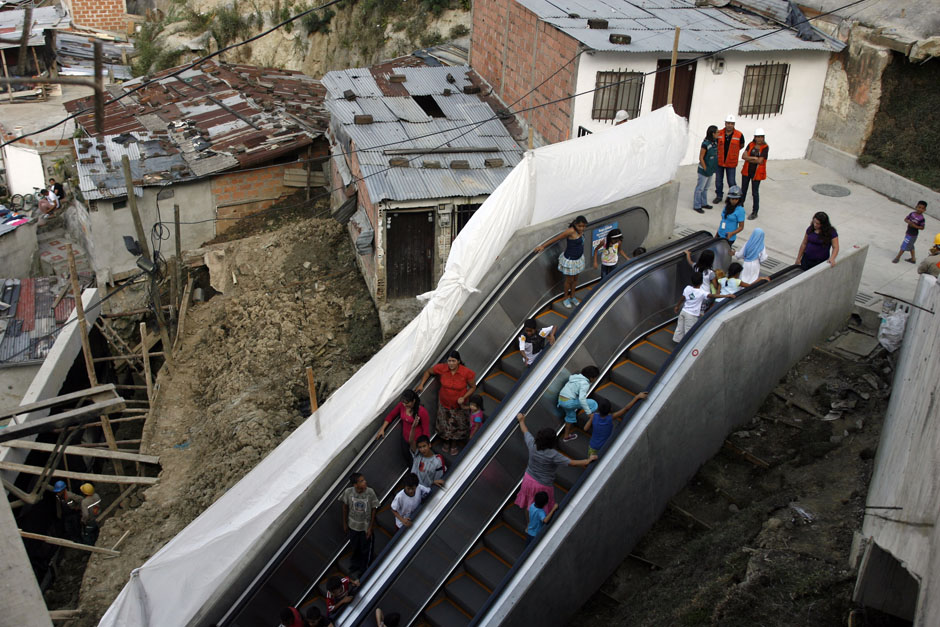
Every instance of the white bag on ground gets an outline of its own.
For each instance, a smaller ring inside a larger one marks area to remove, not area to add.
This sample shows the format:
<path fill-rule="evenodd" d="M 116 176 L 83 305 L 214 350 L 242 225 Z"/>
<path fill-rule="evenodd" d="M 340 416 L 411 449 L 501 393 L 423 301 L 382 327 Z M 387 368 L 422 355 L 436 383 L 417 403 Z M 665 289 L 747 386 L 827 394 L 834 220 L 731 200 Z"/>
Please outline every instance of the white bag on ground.
<path fill-rule="evenodd" d="M 909 313 L 902 308 L 898 308 L 893 312 L 883 319 L 879 329 L 878 336 L 879 343 L 889 352 L 894 352 L 900 345 L 902 341 L 907 320 Z"/>

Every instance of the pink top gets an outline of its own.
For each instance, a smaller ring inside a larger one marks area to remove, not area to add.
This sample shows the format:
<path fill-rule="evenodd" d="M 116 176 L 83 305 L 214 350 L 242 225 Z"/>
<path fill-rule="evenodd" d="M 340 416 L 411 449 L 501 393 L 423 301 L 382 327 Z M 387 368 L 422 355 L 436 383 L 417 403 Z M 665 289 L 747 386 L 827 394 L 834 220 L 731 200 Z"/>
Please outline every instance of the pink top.
<path fill-rule="evenodd" d="M 400 416 L 402 420 L 402 433 L 403 437 L 406 441 L 410 441 L 412 427 L 416 432 L 414 437 L 415 441 L 422 435 L 428 435 L 430 438 L 429 417 L 427 411 L 423 406 L 419 407 L 418 412 L 419 421 L 415 427 L 415 421 L 413 416 L 409 415 L 403 403 L 399 402 L 385 418 L 385 424 L 390 423 L 396 416 Z"/>

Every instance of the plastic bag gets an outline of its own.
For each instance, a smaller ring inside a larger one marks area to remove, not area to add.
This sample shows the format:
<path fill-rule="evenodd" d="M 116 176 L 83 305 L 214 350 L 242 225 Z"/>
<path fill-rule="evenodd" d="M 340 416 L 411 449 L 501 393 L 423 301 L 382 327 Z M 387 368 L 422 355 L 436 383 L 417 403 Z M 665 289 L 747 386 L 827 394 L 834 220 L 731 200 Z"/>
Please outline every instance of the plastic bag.
<path fill-rule="evenodd" d="M 904 334 L 908 312 L 900 307 L 882 319 L 878 334 L 878 342 L 889 352 L 894 352 L 901 344 Z"/>

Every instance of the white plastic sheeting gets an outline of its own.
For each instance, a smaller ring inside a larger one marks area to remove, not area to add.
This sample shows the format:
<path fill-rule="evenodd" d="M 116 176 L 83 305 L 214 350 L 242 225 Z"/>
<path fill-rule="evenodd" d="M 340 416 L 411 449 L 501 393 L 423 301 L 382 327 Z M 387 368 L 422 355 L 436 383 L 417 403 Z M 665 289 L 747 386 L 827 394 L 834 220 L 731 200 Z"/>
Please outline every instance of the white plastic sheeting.
<path fill-rule="evenodd" d="M 688 142 L 687 122 L 667 107 L 607 131 L 531 151 L 484 203 L 455 240 L 437 289 L 423 296 L 428 303 L 418 316 L 353 376 L 306 421 L 239 482 L 139 568 L 134 570 L 129 581 L 98 625 L 119 627 L 182 625 L 192 619 L 240 559 L 238 551 L 256 545 L 282 513 L 327 466 L 336 451 L 342 450 L 428 365 L 452 318 L 518 229 L 648 191 L 672 180 Z"/>

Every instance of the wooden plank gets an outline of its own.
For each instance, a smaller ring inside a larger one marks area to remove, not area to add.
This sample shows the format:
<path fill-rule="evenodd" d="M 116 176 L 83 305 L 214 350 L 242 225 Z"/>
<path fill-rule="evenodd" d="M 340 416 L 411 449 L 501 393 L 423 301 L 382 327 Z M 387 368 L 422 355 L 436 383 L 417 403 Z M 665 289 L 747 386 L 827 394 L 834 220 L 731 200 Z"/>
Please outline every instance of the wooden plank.
<path fill-rule="evenodd" d="M 159 464 L 159 456 L 138 454 L 124 451 L 104 450 L 97 450 L 79 446 L 65 446 L 65 455 L 78 455 L 97 458 L 112 459 L 119 459 L 130 461 L 153 464 Z M 46 443 L 23 440 L 15 440 L 0 444 L 6 447 L 40 451 L 51 452 L 55 449 L 55 445 L 51 443 Z"/>
<path fill-rule="evenodd" d="M 745 450 L 735 445 L 728 440 L 724 440 L 723 448 L 737 455 L 756 466 L 763 468 L 770 468 L 770 464 Z"/>
<path fill-rule="evenodd" d="M 791 406 L 795 407 L 817 418 L 821 419 L 824 417 L 812 408 L 794 399 L 789 398 L 784 392 L 779 389 L 775 389 L 773 393 L 782 400 L 783 400 L 788 407 Z"/>
<path fill-rule="evenodd" d="M 49 610 L 49 618 L 54 622 L 58 622 L 71 620 L 79 618 L 83 615 L 83 611 L 80 609 L 69 609 L 65 610 Z"/>
<path fill-rule="evenodd" d="M 117 507 L 131 494 L 138 488 L 138 484 L 132 484 L 125 489 L 96 519 L 99 524 Z M 116 551 L 117 545 L 115 545 L 114 549 Z"/>
<path fill-rule="evenodd" d="M 74 542 L 54 537 L 19 530 L 20 535 L 24 538 L 42 541 L 50 544 L 83 550 L 96 553 L 100 553 L 112 556 L 119 556 L 120 552 L 109 549 Z"/>
<path fill-rule="evenodd" d="M 93 482 L 123 484 L 130 484 L 153 485 L 158 483 L 158 478 L 154 477 L 121 476 L 78 472 L 74 471 L 56 470 L 53 476 L 68 479 L 74 479 L 84 481 Z M 35 475 L 40 475 L 44 468 L 10 462 L 0 462 L 0 470 L 7 470 Z"/>
<path fill-rule="evenodd" d="M 194 282 L 194 278 L 191 274 L 188 279 L 186 287 L 184 291 L 178 319 L 177 329 L 172 348 L 174 350 L 179 343 L 184 331 L 185 322 L 191 298 L 191 294 Z M 164 347 L 166 351 L 168 349 Z"/>
<path fill-rule="evenodd" d="M 288 187 L 298 187 L 303 188 L 308 186 L 308 172 L 304 169 L 293 169 L 289 170 L 285 170 L 284 177 L 284 185 Z M 327 181 L 325 175 L 321 172 L 311 170 L 309 173 L 310 186 L 317 186 L 321 187 L 326 185 Z"/>
<path fill-rule="evenodd" d="M 114 384 L 106 384 L 89 388 L 79 391 L 27 404 L 4 410 L 0 410 L 0 419 L 16 415 L 23 414 L 40 409 L 44 409 L 58 404 L 82 399 L 93 396 L 104 395 L 111 391 L 111 397 L 117 396 Z M 102 400 L 108 396 L 103 396 Z"/>
<path fill-rule="evenodd" d="M 680 507 L 671 501 L 668 505 L 670 509 L 671 509 L 697 526 L 706 530 L 711 530 L 712 526 L 698 518 L 686 510 Z"/>
<path fill-rule="evenodd" d="M 138 325 L 141 337 L 141 343 L 145 382 L 147 391 L 147 400 L 152 403 L 154 394 L 150 359 L 148 343 L 148 333 L 146 327 L 146 323 L 142 322 Z M 170 350 L 170 346 L 165 346 L 168 352 Z"/>
<path fill-rule="evenodd" d="M 0 429 L 0 442 L 4 442 L 17 439 L 21 439 L 25 436 L 41 433 L 57 428 L 65 427 L 77 423 L 86 423 L 98 416 L 121 411 L 126 407 L 123 398 L 118 397 L 40 419 L 21 424 Z"/>

